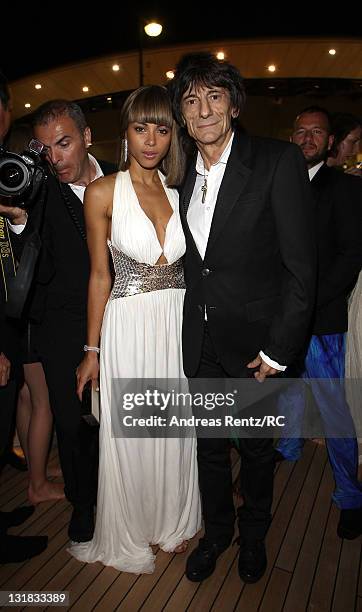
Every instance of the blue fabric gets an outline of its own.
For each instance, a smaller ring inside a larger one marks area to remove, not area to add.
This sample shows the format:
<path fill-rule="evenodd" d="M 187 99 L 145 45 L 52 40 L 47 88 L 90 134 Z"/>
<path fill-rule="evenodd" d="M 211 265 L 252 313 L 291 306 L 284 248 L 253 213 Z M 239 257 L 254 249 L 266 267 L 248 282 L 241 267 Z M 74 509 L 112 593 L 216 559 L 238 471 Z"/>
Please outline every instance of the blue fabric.
<path fill-rule="evenodd" d="M 358 449 L 353 422 L 344 392 L 345 334 L 332 334 L 323 336 L 312 336 L 301 377 L 310 383 L 315 402 L 322 418 L 326 439 L 326 444 L 330 462 L 334 475 L 336 486 L 333 496 L 333 500 L 340 509 L 346 509 L 362 507 L 362 484 L 358 482 L 357 476 L 358 464 Z M 291 385 L 280 397 L 278 403 L 278 412 L 286 416 L 286 426 L 283 431 L 283 436 L 277 444 L 277 448 L 287 460 L 296 460 L 300 458 L 304 441 L 300 436 L 302 431 L 303 419 L 306 398 L 305 391 L 300 385 Z M 333 438 L 337 431 L 344 437 Z M 331 379 L 330 385 L 325 380 Z"/>

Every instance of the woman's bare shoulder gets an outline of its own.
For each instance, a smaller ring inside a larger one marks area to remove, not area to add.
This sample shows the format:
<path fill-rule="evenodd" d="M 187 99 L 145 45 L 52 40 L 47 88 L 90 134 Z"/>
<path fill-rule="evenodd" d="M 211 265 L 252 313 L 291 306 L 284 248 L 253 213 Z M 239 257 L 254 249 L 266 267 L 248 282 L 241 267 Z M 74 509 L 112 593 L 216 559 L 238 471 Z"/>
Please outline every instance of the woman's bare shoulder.
<path fill-rule="evenodd" d="M 88 195 L 97 196 L 107 197 L 113 194 L 117 172 L 109 175 L 101 177 L 97 179 L 92 182 L 87 186 L 86 191 Z"/>
<path fill-rule="evenodd" d="M 117 172 L 97 179 L 88 185 L 85 192 L 84 202 L 86 214 L 95 214 L 108 217 L 112 216 L 112 210 L 114 189 Z"/>

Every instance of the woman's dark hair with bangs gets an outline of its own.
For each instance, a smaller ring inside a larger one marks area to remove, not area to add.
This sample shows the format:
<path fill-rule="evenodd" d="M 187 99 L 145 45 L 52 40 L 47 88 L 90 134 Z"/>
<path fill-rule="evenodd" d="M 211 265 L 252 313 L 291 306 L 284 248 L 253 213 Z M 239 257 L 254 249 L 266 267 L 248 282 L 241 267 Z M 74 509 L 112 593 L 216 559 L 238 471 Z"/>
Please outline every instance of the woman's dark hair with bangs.
<path fill-rule="evenodd" d="M 119 169 L 123 171 L 128 169 L 130 164 L 125 147 L 126 133 L 129 124 L 134 122 L 145 123 L 150 123 L 165 126 L 171 129 L 171 142 L 169 151 L 162 161 L 160 169 L 165 175 L 167 185 L 172 186 L 179 185 L 183 177 L 185 160 L 180 144 L 177 124 L 173 118 L 171 101 L 166 87 L 155 85 L 149 85 L 140 87 L 129 95 L 122 108 L 120 124 L 122 142 Z"/>
<path fill-rule="evenodd" d="M 219 60 L 212 53 L 206 52 L 201 52 L 197 53 L 191 53 L 184 55 L 176 66 L 175 75 L 168 87 L 173 105 L 174 116 L 180 126 L 184 126 L 184 120 L 181 110 L 182 95 L 199 86 L 205 86 L 209 88 L 218 87 L 224 87 L 229 93 L 232 106 L 240 112 L 243 110 L 245 102 L 245 91 L 243 79 L 236 67 L 223 60 Z M 233 122 L 237 123 L 237 118 L 233 118 Z"/>

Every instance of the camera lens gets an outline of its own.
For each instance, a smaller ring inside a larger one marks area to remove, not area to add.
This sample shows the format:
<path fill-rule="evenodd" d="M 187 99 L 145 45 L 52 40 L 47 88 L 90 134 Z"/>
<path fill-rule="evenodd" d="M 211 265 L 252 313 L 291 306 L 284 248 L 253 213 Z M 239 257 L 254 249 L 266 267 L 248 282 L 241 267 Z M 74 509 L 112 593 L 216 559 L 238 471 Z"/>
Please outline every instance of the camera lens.
<path fill-rule="evenodd" d="M 20 186 L 24 178 L 23 174 L 17 165 L 13 163 L 7 163 L 1 168 L 0 177 L 1 182 L 5 184 L 9 189 L 17 188 Z"/>
<path fill-rule="evenodd" d="M 26 166 L 22 161 L 15 159 L 9 159 L 0 160 L 0 193 L 7 196 L 16 195 L 20 195 L 27 187 L 29 183 L 29 172 Z"/>

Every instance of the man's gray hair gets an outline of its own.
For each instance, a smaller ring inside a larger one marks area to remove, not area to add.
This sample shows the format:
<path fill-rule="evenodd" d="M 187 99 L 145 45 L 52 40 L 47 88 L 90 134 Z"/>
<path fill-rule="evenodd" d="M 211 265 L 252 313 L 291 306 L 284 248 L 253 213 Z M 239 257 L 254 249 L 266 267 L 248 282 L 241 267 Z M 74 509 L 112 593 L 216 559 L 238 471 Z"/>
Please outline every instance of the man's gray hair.
<path fill-rule="evenodd" d="M 74 122 L 82 134 L 87 126 L 87 122 L 83 112 L 79 105 L 74 102 L 63 99 L 55 99 L 44 103 L 35 110 L 32 119 L 32 126 L 45 125 L 59 117 L 65 115 L 70 117 Z"/>

